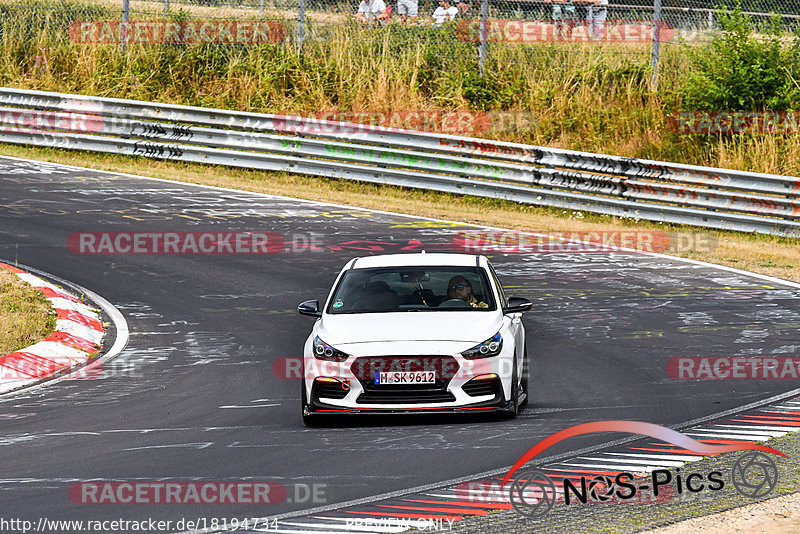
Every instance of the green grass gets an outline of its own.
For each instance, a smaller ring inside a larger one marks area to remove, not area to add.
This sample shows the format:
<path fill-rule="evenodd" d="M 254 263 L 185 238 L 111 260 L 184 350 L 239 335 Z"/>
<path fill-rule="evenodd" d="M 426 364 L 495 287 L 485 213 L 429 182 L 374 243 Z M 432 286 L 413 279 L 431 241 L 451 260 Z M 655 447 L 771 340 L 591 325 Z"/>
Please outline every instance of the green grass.
<path fill-rule="evenodd" d="M 54 331 L 55 327 L 55 315 L 50 304 L 41 292 L 36 290 L 5 269 L 0 268 L 0 356 L 4 355 L 31 345 L 39 341 Z"/>

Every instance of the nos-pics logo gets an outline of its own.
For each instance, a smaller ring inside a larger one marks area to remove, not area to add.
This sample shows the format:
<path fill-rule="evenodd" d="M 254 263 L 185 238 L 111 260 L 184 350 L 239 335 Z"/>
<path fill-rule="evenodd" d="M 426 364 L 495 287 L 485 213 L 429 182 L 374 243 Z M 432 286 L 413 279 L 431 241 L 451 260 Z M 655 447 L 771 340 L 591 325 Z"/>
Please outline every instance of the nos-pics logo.
<path fill-rule="evenodd" d="M 784 456 L 781 452 L 752 442 L 727 445 L 711 445 L 702 443 L 674 430 L 655 424 L 631 421 L 601 421 L 573 426 L 550 436 L 536 444 L 514 464 L 501 483 L 502 488 L 508 484 L 507 495 L 512 507 L 520 514 L 531 519 L 545 516 L 558 501 L 566 505 L 597 502 L 641 502 L 643 492 L 657 499 L 666 495 L 722 490 L 729 482 L 742 496 L 755 499 L 762 498 L 771 492 L 777 484 L 778 472 L 776 464 L 767 453 Z M 567 438 L 597 432 L 623 432 L 649 436 L 698 454 L 707 455 L 738 451 L 747 451 L 738 458 L 729 472 L 718 471 L 682 473 L 680 469 L 655 469 L 646 477 L 637 477 L 626 471 L 612 476 L 607 474 L 562 479 L 559 483 L 539 469 L 532 468 L 520 470 L 530 460 L 549 447 Z"/>

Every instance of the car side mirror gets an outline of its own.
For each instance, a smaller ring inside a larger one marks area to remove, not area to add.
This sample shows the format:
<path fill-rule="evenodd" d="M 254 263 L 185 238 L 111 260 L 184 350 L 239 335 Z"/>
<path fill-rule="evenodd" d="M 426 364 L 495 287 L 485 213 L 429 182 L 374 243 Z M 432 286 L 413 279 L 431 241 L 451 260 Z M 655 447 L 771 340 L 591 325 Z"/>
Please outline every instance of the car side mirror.
<path fill-rule="evenodd" d="M 516 297 L 509 297 L 507 305 L 502 308 L 503 314 L 518 313 L 530 310 L 532 307 L 532 302 L 526 298 Z"/>
<path fill-rule="evenodd" d="M 316 300 L 308 300 L 299 304 L 297 309 L 300 314 L 315 317 L 321 317 L 322 313 L 319 308 L 319 302 Z"/>

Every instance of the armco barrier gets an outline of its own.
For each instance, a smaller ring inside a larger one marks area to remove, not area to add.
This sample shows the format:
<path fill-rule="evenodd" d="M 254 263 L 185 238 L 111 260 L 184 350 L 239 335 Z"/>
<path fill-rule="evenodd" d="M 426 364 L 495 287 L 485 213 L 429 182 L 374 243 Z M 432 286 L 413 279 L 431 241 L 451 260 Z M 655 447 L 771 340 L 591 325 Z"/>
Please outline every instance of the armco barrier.
<path fill-rule="evenodd" d="M 94 151 L 332 177 L 513 200 L 526 203 L 633 218 L 722 229 L 800 237 L 800 178 L 627 158 L 473 138 L 315 119 L 6 88 L 0 88 L 0 142 Z"/>

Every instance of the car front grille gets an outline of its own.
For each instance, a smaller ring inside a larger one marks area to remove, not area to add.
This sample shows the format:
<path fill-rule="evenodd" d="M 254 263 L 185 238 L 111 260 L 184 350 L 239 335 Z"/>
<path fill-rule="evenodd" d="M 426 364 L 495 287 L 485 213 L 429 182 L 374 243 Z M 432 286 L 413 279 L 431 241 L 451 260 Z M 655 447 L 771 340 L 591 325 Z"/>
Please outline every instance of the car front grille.
<path fill-rule="evenodd" d="M 417 387 L 409 388 L 391 390 L 383 388 L 379 391 L 371 391 L 365 390 L 357 399 L 357 403 L 364 404 L 412 404 L 435 403 L 444 403 L 456 401 L 454 395 L 447 391 L 439 389 L 424 389 Z"/>
<path fill-rule="evenodd" d="M 450 381 L 457 372 L 459 367 L 456 359 L 450 356 L 376 356 L 357 358 L 351 366 L 351 371 L 358 379 L 364 390 L 355 401 L 360 404 L 403 404 L 446 403 L 455 401 L 454 395 L 446 390 Z M 375 372 L 395 372 L 435 371 L 437 380 L 431 384 L 374 384 Z"/>

